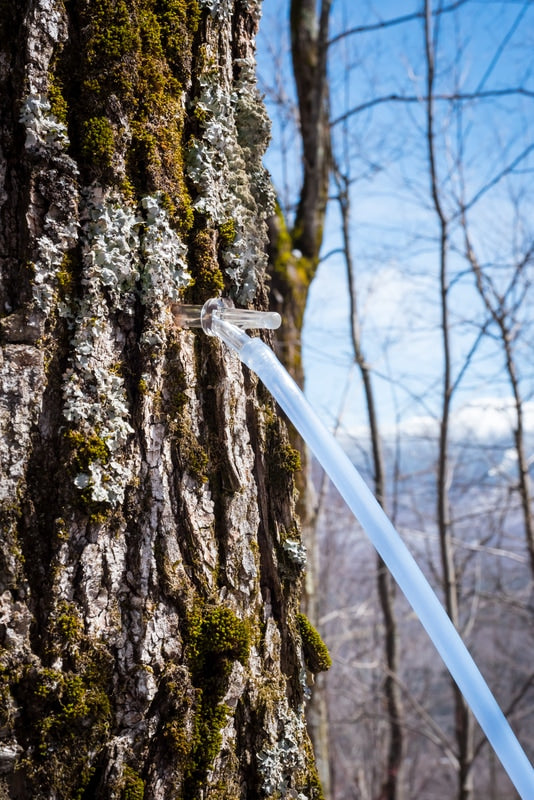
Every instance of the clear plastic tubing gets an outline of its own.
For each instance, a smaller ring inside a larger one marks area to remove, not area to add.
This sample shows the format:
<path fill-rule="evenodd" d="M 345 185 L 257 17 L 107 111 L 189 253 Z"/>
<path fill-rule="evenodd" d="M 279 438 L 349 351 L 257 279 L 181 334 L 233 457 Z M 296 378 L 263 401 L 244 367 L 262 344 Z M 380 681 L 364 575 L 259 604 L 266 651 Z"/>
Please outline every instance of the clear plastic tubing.
<path fill-rule="evenodd" d="M 296 428 L 336 487 L 351 510 L 360 523 L 414 610 L 463 695 L 522 799 L 534 800 L 534 771 L 522 748 L 465 645 L 424 575 L 397 532 L 356 469 L 336 440 L 319 419 L 296 384 L 268 346 L 258 338 L 251 338 L 243 331 L 214 315 L 204 330 L 210 335 L 217 335 L 238 354 L 242 362 L 257 374 Z"/>
<path fill-rule="evenodd" d="M 232 299 L 219 297 L 210 299 L 202 305 L 173 304 L 171 310 L 179 327 L 190 328 L 201 327 L 209 333 L 211 329 L 211 318 L 214 314 L 221 320 L 227 321 L 240 328 L 247 329 L 277 329 L 281 323 L 281 316 L 276 312 L 270 312 L 235 308 Z"/>

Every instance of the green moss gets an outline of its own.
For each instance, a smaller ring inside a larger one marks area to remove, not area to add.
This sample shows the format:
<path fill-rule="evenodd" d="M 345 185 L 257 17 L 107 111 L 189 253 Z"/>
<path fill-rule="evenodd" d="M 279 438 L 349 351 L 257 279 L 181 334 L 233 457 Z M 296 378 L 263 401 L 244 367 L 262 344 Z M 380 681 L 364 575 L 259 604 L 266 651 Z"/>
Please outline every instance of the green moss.
<path fill-rule="evenodd" d="M 72 0 L 65 6 L 79 35 L 75 48 L 64 48 L 58 56 L 51 83 L 54 102 L 64 118 L 66 107 L 73 154 L 89 179 L 118 186 L 132 200 L 156 192 L 167 193 L 175 212 L 171 219 L 182 234 L 193 225 L 193 210 L 184 172 L 183 152 L 186 144 L 184 130 L 185 111 L 183 97 L 191 81 L 193 41 L 200 21 L 199 3 L 194 0 L 95 0 L 88 2 Z"/>
<path fill-rule="evenodd" d="M 271 480 L 276 487 L 287 484 L 293 474 L 301 469 L 301 457 L 299 452 L 288 442 L 287 433 L 280 420 L 273 412 L 270 407 L 265 407 L 263 416 L 265 425 L 265 451 L 269 457 L 269 472 Z"/>
<path fill-rule="evenodd" d="M 129 176 L 124 176 L 120 182 L 119 188 L 122 194 L 127 201 L 135 201 L 136 195 L 135 188 Z"/>
<path fill-rule="evenodd" d="M 45 759 L 51 751 L 55 751 L 60 747 L 69 751 L 68 743 L 72 746 L 80 747 L 80 739 L 84 728 L 92 728 L 92 737 L 96 734 L 100 738 L 107 731 L 110 717 L 110 703 L 107 695 L 98 684 L 97 676 L 81 675 L 43 667 L 38 673 L 34 686 L 35 707 L 40 709 L 42 713 L 37 721 L 39 752 Z"/>
<path fill-rule="evenodd" d="M 316 673 L 322 671 L 326 671 L 332 666 L 332 661 L 327 647 L 323 641 L 320 635 L 304 614 L 297 614 L 297 623 L 302 642 L 304 657 L 308 668 L 311 672 Z"/>
<path fill-rule="evenodd" d="M 246 622 L 240 619 L 228 608 L 218 606 L 201 609 L 196 609 L 189 622 L 189 644 L 193 662 L 193 672 L 196 677 L 200 677 L 203 688 L 228 677 L 235 661 L 245 664 L 249 654 L 250 646 L 250 627 Z"/>
<path fill-rule="evenodd" d="M 191 72 L 191 54 L 189 47 L 184 47 L 184 43 L 191 42 L 193 36 L 197 32 L 201 16 L 200 6 L 197 0 L 160 0 L 156 4 L 156 11 L 160 27 L 161 43 L 167 60 L 174 74 L 185 84 Z"/>
<path fill-rule="evenodd" d="M 171 430 L 174 436 L 180 461 L 183 469 L 202 483 L 208 482 L 207 470 L 209 465 L 209 457 L 206 451 L 199 442 L 191 429 L 187 415 L 185 415 L 172 421 Z"/>
<path fill-rule="evenodd" d="M 126 765 L 123 769 L 122 779 L 121 800 L 144 800 L 145 787 L 145 783 L 139 775 L 133 769 Z"/>
<path fill-rule="evenodd" d="M 89 512 L 89 521 L 96 525 L 102 525 L 110 519 L 111 509 L 106 505 L 102 503 L 96 503 L 84 497 L 87 509 Z"/>
<path fill-rule="evenodd" d="M 185 763 L 192 747 L 191 734 L 185 729 L 183 719 L 173 719 L 165 724 L 163 731 L 166 742 L 170 747 L 174 756 L 179 758 L 180 762 Z"/>
<path fill-rule="evenodd" d="M 105 54 L 107 63 L 118 61 L 124 56 L 135 51 L 138 45 L 138 37 L 134 22 L 130 17 L 128 5 L 124 0 L 92 0 L 88 7 L 88 11 L 93 30 L 87 50 L 87 59 L 90 65 L 98 65 L 99 59 Z"/>
<path fill-rule="evenodd" d="M 232 245 L 235 240 L 236 236 L 236 224 L 234 219 L 229 219 L 228 221 L 219 226 L 218 233 L 219 231 L 219 240 L 221 245 L 225 247 Z"/>
<path fill-rule="evenodd" d="M 111 680 L 110 659 L 101 644 L 84 635 L 62 610 L 50 629 L 49 652 L 59 654 L 64 665 L 62 670 L 49 667 L 29 667 L 13 689 L 23 716 L 21 722 L 27 741 L 27 748 L 34 754 L 31 760 L 20 765 L 30 786 L 44 794 L 61 798 L 81 798 L 93 772 L 95 759 L 107 740 L 111 721 Z"/>
<path fill-rule="evenodd" d="M 66 252 L 63 256 L 60 267 L 56 274 L 57 290 L 59 298 L 64 302 L 68 301 L 74 289 L 75 277 L 75 273 L 78 267 L 78 255 L 74 249 Z"/>
<path fill-rule="evenodd" d="M 155 135 L 144 127 L 144 122 L 133 122 L 132 127 L 132 137 L 129 147 L 127 161 L 128 165 L 129 177 L 132 186 L 142 194 L 142 186 L 147 186 L 151 181 L 151 174 L 155 169 L 159 169 L 161 165 L 159 158 L 157 142 Z"/>
<path fill-rule="evenodd" d="M 12 700 L 11 691 L 11 685 L 16 682 L 17 676 L 17 671 L 0 663 L 0 729 L 11 732 L 15 719 L 15 707 Z"/>
<path fill-rule="evenodd" d="M 35 795 L 74 799 L 81 797 L 91 777 L 98 754 L 107 741 L 111 722 L 111 658 L 102 643 L 86 635 L 79 615 L 74 605 L 64 602 L 51 615 L 47 635 L 46 656 L 50 663 L 62 663 L 62 669 L 48 666 L 29 666 L 18 677 L 13 689 L 21 715 L 19 722 L 26 738 L 25 749 L 33 753 L 32 759 L 22 763 L 20 767 L 28 784 L 28 791 L 35 789 Z"/>
<path fill-rule="evenodd" d="M 325 800 L 324 793 L 315 763 L 315 758 L 310 740 L 306 739 L 304 742 L 304 752 L 306 757 L 307 767 L 307 771 L 303 789 L 305 794 L 312 800 Z"/>
<path fill-rule="evenodd" d="M 209 456 L 193 431 L 190 411 L 188 406 L 187 383 L 183 372 L 177 365 L 178 356 L 175 350 L 175 344 L 171 344 L 168 351 L 165 372 L 165 383 L 162 400 L 162 408 L 166 414 L 169 430 L 174 440 L 181 468 L 202 483 L 207 482 L 208 478 Z"/>
<path fill-rule="evenodd" d="M 76 610 L 73 605 L 66 602 L 60 604 L 55 620 L 55 630 L 59 638 L 65 643 L 73 644 L 80 641 L 84 631 L 83 624 Z"/>
<path fill-rule="evenodd" d="M 79 431 L 69 430 L 64 434 L 71 447 L 75 467 L 77 471 L 84 472 L 88 470 L 90 464 L 97 461 L 103 464 L 108 463 L 110 456 L 110 451 L 105 441 L 96 434 L 85 434 Z"/>
<path fill-rule="evenodd" d="M 66 125 L 68 121 L 68 107 L 67 102 L 63 94 L 63 88 L 62 84 L 55 73 L 49 73 L 48 95 L 48 99 L 50 103 L 51 113 L 61 122 Z"/>
<path fill-rule="evenodd" d="M 19 537 L 19 521 L 22 515 L 21 503 L 15 498 L 8 500 L 0 501 L 0 529 L 2 533 L 2 547 L 0 547 L 0 573 L 4 587 L 8 589 L 15 588 L 21 580 L 25 581 L 24 572 L 25 557 Z"/>
<path fill-rule="evenodd" d="M 278 454 L 280 468 L 287 473 L 293 473 L 301 469 L 301 457 L 299 451 L 294 448 L 288 443 L 283 443 L 279 445 Z"/>
<path fill-rule="evenodd" d="M 218 606 L 207 606 L 199 603 L 194 608 L 188 622 L 188 643 L 191 656 L 193 682 L 198 688 L 198 700 L 194 720 L 194 730 L 191 738 L 192 744 L 187 764 L 183 795 L 183 800 L 196 800 L 207 773 L 220 749 L 222 740 L 221 731 L 226 722 L 231 710 L 221 701 L 226 692 L 231 671 L 236 661 L 244 665 L 249 657 L 250 647 L 250 626 L 246 621 L 240 620 L 229 608 Z"/>
<path fill-rule="evenodd" d="M 186 799 L 188 791 L 193 797 L 196 792 L 191 792 L 191 787 L 199 785 L 218 754 L 222 743 L 221 731 L 227 721 L 230 710 L 226 704 L 220 704 L 214 705 L 203 700 L 195 717 L 195 727 L 193 737 L 193 749 L 185 793 Z"/>
<path fill-rule="evenodd" d="M 90 165 L 97 168 L 104 169 L 111 167 L 112 159 L 115 150 L 114 133 L 112 125 L 106 117 L 93 117 L 83 123 L 82 127 L 81 148 L 82 154 Z"/>
<path fill-rule="evenodd" d="M 110 452 L 105 440 L 96 433 L 87 434 L 80 431 L 68 430 L 64 434 L 70 448 L 69 467 L 73 477 L 80 474 L 87 474 L 91 464 L 97 461 L 106 466 L 110 459 Z M 108 520 L 112 510 L 109 503 L 93 500 L 92 487 L 89 485 L 76 491 L 80 506 L 89 516 L 90 521 L 96 524 L 101 524 Z"/>
<path fill-rule="evenodd" d="M 65 296 L 70 293 L 72 286 L 73 281 L 72 274 L 63 266 L 66 257 L 64 257 L 61 268 L 56 274 L 56 278 L 61 294 Z"/>
<path fill-rule="evenodd" d="M 223 274 L 219 266 L 215 244 L 215 235 L 213 231 L 204 228 L 196 231 L 190 242 L 190 261 L 191 271 L 195 284 L 195 299 L 199 302 L 203 302 L 208 299 L 220 295 L 225 286 Z"/>
<path fill-rule="evenodd" d="M 195 438 L 190 439 L 188 448 L 186 452 L 186 456 L 189 467 L 189 471 L 199 480 L 205 484 L 208 480 L 206 473 L 209 462 L 209 457 L 205 450 L 199 445 Z"/>

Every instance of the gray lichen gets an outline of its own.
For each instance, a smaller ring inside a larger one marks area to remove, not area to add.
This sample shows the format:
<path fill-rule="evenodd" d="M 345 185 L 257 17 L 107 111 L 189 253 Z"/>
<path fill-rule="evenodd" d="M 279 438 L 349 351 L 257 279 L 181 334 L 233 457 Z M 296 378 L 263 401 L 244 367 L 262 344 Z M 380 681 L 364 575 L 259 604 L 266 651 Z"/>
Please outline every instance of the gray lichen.
<path fill-rule="evenodd" d="M 301 793 L 297 793 L 294 788 L 296 774 L 305 771 L 306 763 L 304 752 L 305 723 L 302 713 L 297 713 L 283 704 L 277 708 L 276 733 L 257 755 L 258 771 L 261 777 L 261 792 L 264 797 L 294 797 L 300 800 L 308 800 L 307 796 Z"/>
<path fill-rule="evenodd" d="M 282 546 L 290 559 L 295 565 L 302 569 L 306 568 L 307 560 L 307 555 L 305 546 L 300 541 L 287 538 L 283 541 Z"/>
<path fill-rule="evenodd" d="M 231 20 L 231 16 L 233 7 L 233 0 L 199 0 L 200 5 L 208 10 L 212 16 L 223 22 L 227 23 Z"/>
<path fill-rule="evenodd" d="M 161 306 L 180 299 L 182 290 L 190 284 L 191 280 L 186 259 L 187 248 L 175 230 L 171 227 L 167 212 L 162 204 L 160 195 L 143 197 L 141 204 L 144 212 L 144 222 L 141 239 L 142 268 L 141 275 L 141 301 L 148 306 L 157 302 Z"/>
<path fill-rule="evenodd" d="M 240 302 L 247 303 L 253 298 L 266 267 L 266 257 L 258 232 L 258 220 L 265 220 L 273 213 L 273 196 L 266 171 L 260 161 L 269 138 L 269 126 L 257 92 L 253 62 L 242 58 L 238 63 L 241 75 L 233 86 L 225 85 L 223 72 L 213 67 L 207 68 L 199 78 L 200 92 L 194 109 L 203 126 L 202 138 L 193 139 L 188 152 L 188 173 L 199 193 L 194 205 L 197 210 L 203 214 L 216 226 L 222 226 L 232 219 L 234 236 L 223 249 L 222 256 L 226 272 L 235 287 L 235 294 Z"/>
<path fill-rule="evenodd" d="M 57 203 L 53 204 L 45 216 L 41 228 L 34 231 L 35 235 L 32 292 L 37 310 L 48 316 L 54 306 L 56 277 L 62 263 L 66 251 L 73 247 L 77 239 L 78 231 L 77 211 L 78 193 L 76 182 L 78 172 L 76 164 L 67 153 L 69 142 L 65 125 L 50 112 L 50 103 L 44 95 L 32 94 L 27 96 L 21 107 L 20 119 L 25 129 L 25 147 L 33 156 L 43 160 L 50 180 L 55 184 L 55 190 L 59 198 Z"/>
<path fill-rule="evenodd" d="M 26 149 L 31 150 L 35 148 L 56 148 L 63 149 L 68 143 L 67 127 L 51 113 L 51 105 L 45 95 L 33 94 L 27 97 L 21 106 L 20 120 L 23 124 L 26 132 L 25 145 Z"/>

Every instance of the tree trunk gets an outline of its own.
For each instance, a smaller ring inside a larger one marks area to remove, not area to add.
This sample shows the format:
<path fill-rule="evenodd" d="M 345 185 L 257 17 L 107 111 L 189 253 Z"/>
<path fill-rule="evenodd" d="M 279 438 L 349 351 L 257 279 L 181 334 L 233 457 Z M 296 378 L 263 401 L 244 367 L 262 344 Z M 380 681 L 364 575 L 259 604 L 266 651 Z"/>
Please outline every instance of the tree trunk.
<path fill-rule="evenodd" d="M 443 207 L 437 167 L 434 115 L 435 45 L 432 29 L 432 17 L 431 0 L 425 0 L 425 51 L 427 72 L 426 133 L 429 164 L 430 190 L 434 210 L 438 221 L 440 240 L 439 248 L 440 256 L 439 281 L 440 307 L 440 328 L 443 351 L 442 404 L 441 409 L 437 477 L 437 503 L 436 512 L 445 605 L 448 615 L 456 628 L 460 630 L 458 576 L 454 556 L 449 500 L 450 470 L 451 466 L 449 456 L 451 404 L 455 386 L 452 376 L 451 330 L 449 315 L 449 231 L 448 220 Z M 452 679 L 451 684 L 454 701 L 454 725 L 458 762 L 457 785 L 457 800 L 471 800 L 473 796 L 472 766 L 474 758 L 474 718 L 458 686 Z"/>
<path fill-rule="evenodd" d="M 383 641 L 385 672 L 383 684 L 384 702 L 387 714 L 388 731 L 384 775 L 381 781 L 379 800 L 403 800 L 402 764 L 404 755 L 404 718 L 398 679 L 399 666 L 398 645 L 398 629 L 395 611 L 395 583 L 380 555 L 377 555 L 376 586 L 383 624 Z M 348 177 L 336 169 L 336 180 L 338 188 L 338 200 L 342 225 L 344 259 L 346 264 L 350 306 L 350 335 L 354 359 L 362 380 L 371 446 L 371 462 L 373 470 L 373 491 L 378 502 L 385 510 L 386 498 L 386 473 L 370 364 L 365 359 L 362 346 L 355 269 L 352 257 L 350 233 L 350 198 Z"/>
<path fill-rule="evenodd" d="M 269 129 L 254 83 L 254 37 L 259 15 L 259 3 L 224 0 L 32 0 L 1 5 L 0 210 L 1 303 L 0 400 L 0 694 L 0 796 L 8 798 L 229 799 L 273 796 L 322 797 L 304 724 L 305 670 L 299 602 L 302 574 L 294 515 L 294 455 L 270 397 L 217 340 L 175 328 L 169 308 L 182 298 L 198 303 L 223 291 L 242 304 L 265 300 L 265 219 L 271 212 L 271 189 L 260 162 Z"/>
<path fill-rule="evenodd" d="M 327 63 L 327 48 L 331 0 L 321 0 L 319 10 L 314 0 L 292 0 L 290 17 L 292 60 L 298 99 L 300 129 L 302 144 L 302 182 L 294 225 L 290 230 L 279 207 L 269 221 L 269 254 L 272 276 L 270 290 L 271 304 L 284 318 L 284 326 L 277 340 L 277 354 L 296 381 L 302 386 L 304 379 L 301 357 L 301 334 L 308 291 L 318 266 L 327 202 L 331 166 Z M 293 428 L 290 433 L 292 443 L 301 453 L 300 470 L 296 477 L 298 493 L 297 510 L 302 530 L 302 537 L 308 553 L 303 608 L 315 625 L 319 619 L 318 586 L 319 582 L 318 547 L 313 517 L 313 498 L 310 461 L 306 447 Z M 326 797 L 330 796 L 330 764 L 325 684 L 320 677 L 315 685 L 308 711 L 308 726 L 313 743 L 319 773 Z"/>
<path fill-rule="evenodd" d="M 518 477 L 518 489 L 521 505 L 527 550 L 532 574 L 534 577 L 534 519 L 531 511 L 532 503 L 529 469 L 529 462 L 525 446 L 524 407 L 514 349 L 514 329 L 517 323 L 514 314 L 513 306 L 507 311 L 506 297 L 532 255 L 529 250 L 517 265 L 507 292 L 501 297 L 494 289 L 491 293 L 485 285 L 481 266 L 476 256 L 468 232 L 465 214 L 462 219 L 467 259 L 474 274 L 476 287 L 485 306 L 497 328 L 504 355 L 505 365 L 513 396 L 516 422 L 513 432 L 517 457 Z"/>

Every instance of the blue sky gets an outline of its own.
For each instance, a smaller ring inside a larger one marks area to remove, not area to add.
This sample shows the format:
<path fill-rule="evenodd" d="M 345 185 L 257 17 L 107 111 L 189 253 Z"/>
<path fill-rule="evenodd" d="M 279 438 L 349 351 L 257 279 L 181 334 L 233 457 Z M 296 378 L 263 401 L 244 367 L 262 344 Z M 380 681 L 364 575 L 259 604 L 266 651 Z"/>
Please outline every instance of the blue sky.
<path fill-rule="evenodd" d="M 439 408 L 439 384 L 442 362 L 439 329 L 437 219 L 431 207 L 422 103 L 377 105 L 334 128 L 335 146 L 352 178 L 352 253 L 356 265 L 364 351 L 375 372 L 375 384 L 381 422 L 387 429 L 398 416 L 406 421 L 431 416 Z M 534 3 L 470 1 L 457 14 L 442 17 L 437 55 L 437 93 L 494 91 L 515 85 L 534 89 Z M 461 104 L 437 103 L 438 171 L 448 212 L 461 194 L 469 202 L 534 142 L 534 98 L 514 95 Z M 332 118 L 372 98 L 392 94 L 419 96 L 426 92 L 422 21 L 347 38 L 331 49 Z M 303 337 L 307 397 L 329 422 L 338 408 L 352 360 L 349 341 L 347 285 L 343 260 L 334 254 L 322 261 L 310 292 Z M 496 282 L 507 283 L 511 266 L 533 239 L 532 151 L 504 178 L 479 196 L 467 218 L 478 254 Z M 500 397 L 506 407 L 509 391 L 502 371 L 503 357 L 494 341 L 486 338 L 466 373 L 456 400 L 458 415 L 476 407 L 482 425 L 484 406 L 494 415 Z M 464 258 L 452 250 L 450 262 L 454 368 L 459 371 L 475 337 L 483 312 Z M 273 145 L 265 160 L 289 214 L 296 197 L 299 176 L 292 171 L 300 156 L 291 110 L 283 114 L 267 92 L 267 106 L 273 122 Z M 279 56 L 282 70 L 278 83 L 290 101 L 293 93 L 287 53 L 286 2 L 266 1 L 259 41 L 259 71 L 264 89 L 274 86 L 272 55 Z M 331 33 L 399 15 L 399 3 L 336 1 L 333 6 Z M 528 399 L 533 389 L 529 358 L 532 341 L 530 303 L 523 305 L 518 351 L 524 368 L 523 393 Z M 348 429 L 364 425 L 365 417 L 359 376 L 354 375 L 343 422 Z M 333 203 L 325 228 L 323 256 L 340 246 L 339 220 Z M 419 9 L 420 3 L 403 3 L 402 14 Z M 463 241 L 452 224 L 453 244 L 460 249 Z M 461 147 L 462 170 L 457 167 Z"/>

